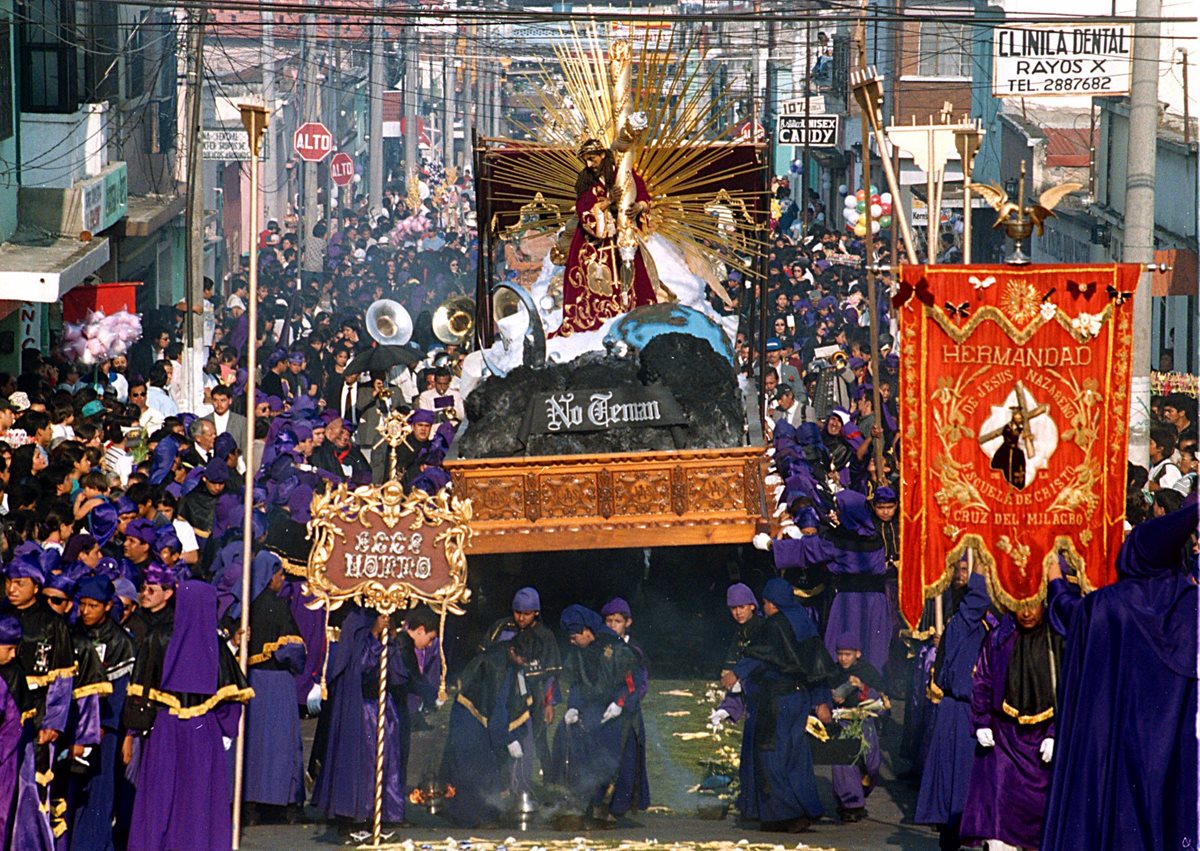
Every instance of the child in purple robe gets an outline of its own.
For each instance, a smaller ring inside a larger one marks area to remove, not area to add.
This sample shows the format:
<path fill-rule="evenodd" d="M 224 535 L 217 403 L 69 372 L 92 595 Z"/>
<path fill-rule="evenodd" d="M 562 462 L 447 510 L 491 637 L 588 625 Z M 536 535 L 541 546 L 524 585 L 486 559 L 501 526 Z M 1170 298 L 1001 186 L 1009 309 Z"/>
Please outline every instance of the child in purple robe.
<path fill-rule="evenodd" d="M 735 583 L 726 590 L 726 604 L 737 627 L 732 641 L 721 666 L 721 678 L 732 674 L 733 667 L 743 658 L 745 651 L 763 624 L 763 619 L 758 612 L 757 600 L 752 590 L 744 583 Z M 722 700 L 710 715 L 709 725 L 716 730 L 724 721 L 741 722 L 746 712 L 745 694 L 740 689 L 726 691 Z"/>
<path fill-rule="evenodd" d="M 33 718 L 36 712 L 34 697 L 27 686 L 26 675 L 18 653 L 23 634 L 20 622 L 9 614 L 0 617 L 0 842 L 5 847 L 47 851 L 55 846 L 48 820 L 40 807 L 39 793 L 35 778 L 34 736 Z"/>
<path fill-rule="evenodd" d="M 622 597 L 615 597 L 603 606 L 600 612 L 607 626 L 632 650 L 637 660 L 633 675 L 638 703 L 630 711 L 627 722 L 628 730 L 620 766 L 612 792 L 610 811 L 613 816 L 620 818 L 631 810 L 645 810 L 651 805 L 646 764 L 646 736 L 641 704 L 648 690 L 648 668 L 646 656 L 640 645 L 632 641 L 629 633 L 633 620 L 630 606 Z"/>
<path fill-rule="evenodd" d="M 879 714 L 886 712 L 890 706 L 885 694 L 882 675 L 872 666 L 863 660 L 857 638 L 850 634 L 844 634 L 836 640 L 836 661 L 839 669 L 830 680 L 835 719 L 839 716 L 838 709 L 853 709 L 868 701 L 879 700 L 884 704 Z M 877 783 L 881 761 L 879 739 L 874 719 L 863 718 L 861 724 L 867 750 L 861 760 L 849 765 L 832 765 L 832 781 L 834 793 L 838 801 L 838 811 L 842 822 L 857 822 L 866 817 L 865 800 Z M 849 722 L 839 720 L 843 727 Z"/>
<path fill-rule="evenodd" d="M 578 604 L 566 607 L 559 620 L 573 647 L 564 665 L 563 676 L 569 687 L 567 709 L 553 744 L 555 779 L 569 787 L 578 801 L 586 806 L 592 819 L 601 827 L 615 827 L 616 816 L 612 810 L 612 791 L 623 770 L 634 771 L 622 765 L 633 756 L 627 749 L 628 739 L 636 734 L 632 722 L 639 704 L 639 695 L 634 675 L 639 660 L 595 611 Z"/>
<path fill-rule="evenodd" d="M 1061 668 L 1061 637 L 1051 631 L 1042 606 L 1037 604 L 1006 616 L 985 640 L 973 675 L 972 718 L 979 747 L 972 767 L 960 832 L 963 842 L 996 841 L 1021 848 L 1039 847 L 1050 779 L 1050 763 L 1053 753 L 1057 673 Z"/>
<path fill-rule="evenodd" d="M 127 733 L 122 752 L 126 763 L 132 758 L 134 737 L 143 739 L 137 774 L 136 793 L 128 842 L 128 851 L 217 851 L 232 846 L 231 795 L 225 754 L 236 735 L 242 704 L 253 696 L 226 643 L 218 638 L 217 589 L 206 583 L 190 579 L 178 585 L 173 623 L 149 633 L 139 647 L 123 713 Z"/>
<path fill-rule="evenodd" d="M 121 716 L 129 679 L 134 663 L 132 640 L 111 616 L 115 591 L 114 583 L 106 576 L 90 575 L 80 579 L 76 589 L 76 604 L 79 610 L 79 620 L 73 632 L 74 639 L 89 642 L 100 661 L 111 692 L 99 697 L 100 745 L 85 754 L 86 767 L 73 778 L 73 788 L 69 797 L 73 809 L 71 830 L 73 847 L 106 849 L 113 846 L 113 820 L 115 799 L 117 754 L 120 749 Z"/>

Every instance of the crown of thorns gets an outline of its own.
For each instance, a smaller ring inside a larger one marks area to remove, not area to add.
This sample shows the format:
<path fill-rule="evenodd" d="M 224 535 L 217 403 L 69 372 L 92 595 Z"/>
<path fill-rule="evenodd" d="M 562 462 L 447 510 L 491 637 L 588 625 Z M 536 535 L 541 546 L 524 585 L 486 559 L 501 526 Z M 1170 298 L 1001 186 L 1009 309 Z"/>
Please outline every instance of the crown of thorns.
<path fill-rule="evenodd" d="M 589 155 L 596 154 L 602 155 L 608 152 L 608 147 L 599 140 L 594 138 L 590 138 L 583 141 L 578 148 L 577 155 L 581 158 Z"/>

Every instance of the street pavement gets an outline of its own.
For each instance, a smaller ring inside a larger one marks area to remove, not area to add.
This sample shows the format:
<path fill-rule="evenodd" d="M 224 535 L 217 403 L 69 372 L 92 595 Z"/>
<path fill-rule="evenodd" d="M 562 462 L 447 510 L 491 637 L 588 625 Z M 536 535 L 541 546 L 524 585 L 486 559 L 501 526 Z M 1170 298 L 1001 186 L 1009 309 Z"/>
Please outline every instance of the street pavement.
<path fill-rule="evenodd" d="M 461 842 L 473 837 L 500 843 L 510 836 L 523 843 L 569 841 L 578 836 L 607 847 L 620 842 L 674 844 L 729 842 L 772 843 L 791 848 L 807 846 L 842 851 L 877 849 L 902 849 L 906 851 L 934 851 L 938 848 L 937 835 L 930 827 L 910 823 L 916 800 L 916 786 L 909 780 L 895 777 L 904 765 L 892 761 L 901 725 L 889 722 L 883 730 L 884 760 L 880 783 L 867 801 L 868 817 L 853 825 L 838 822 L 828 766 L 817 766 L 817 778 L 827 816 L 802 835 L 766 834 L 738 826 L 731 814 L 721 821 L 698 818 L 694 811 L 638 813 L 634 818 L 612 830 L 560 832 L 541 822 L 522 832 L 512 826 L 495 829 L 460 829 L 427 812 L 424 808 L 410 805 L 407 814 L 414 827 L 391 830 L 390 844 L 411 840 L 417 845 L 431 843 L 434 851 L 445 848 L 448 837 Z M 296 825 L 257 825 L 244 829 L 242 849 L 286 849 L 296 851 L 356 845 L 355 841 L 342 837 L 322 823 Z M 420 773 L 435 765 L 441 749 L 438 735 L 415 735 L 410 762 L 410 782 L 420 782 Z M 305 753 L 309 751 L 314 722 L 305 721 Z M 309 808 L 308 816 L 318 815 Z"/>

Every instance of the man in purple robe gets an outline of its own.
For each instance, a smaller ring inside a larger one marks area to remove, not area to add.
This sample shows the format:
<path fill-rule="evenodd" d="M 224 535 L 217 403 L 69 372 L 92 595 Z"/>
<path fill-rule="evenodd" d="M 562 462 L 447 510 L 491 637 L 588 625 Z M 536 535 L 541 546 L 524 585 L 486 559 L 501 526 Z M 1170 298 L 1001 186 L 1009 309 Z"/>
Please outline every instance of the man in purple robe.
<path fill-rule="evenodd" d="M 6 568 L 6 596 L 10 611 L 20 624 L 22 632 L 18 653 L 29 690 L 33 694 L 36 772 L 39 796 L 48 807 L 50 781 L 58 747 L 56 742 L 67 728 L 72 705 L 75 662 L 67 623 L 37 594 L 45 582 L 45 575 L 38 559 L 40 548 L 31 543 L 28 549 L 14 558 Z"/>
<path fill-rule="evenodd" d="M 823 535 L 803 535 L 798 538 L 782 538 L 773 542 L 775 566 L 781 570 L 812 567 L 824 565 L 832 576 L 836 589 L 825 630 L 825 642 L 831 656 L 836 652 L 835 641 L 845 632 L 857 636 L 862 648 L 863 658 L 878 670 L 883 670 L 888 658 L 893 622 L 888 606 L 885 590 L 887 564 L 883 541 L 877 530 L 871 504 L 864 495 L 854 491 L 841 491 L 834 497 L 840 524 Z M 896 503 L 895 492 L 884 486 L 877 491 L 875 500 L 882 503 Z"/>
<path fill-rule="evenodd" d="M 117 754 L 120 748 L 121 716 L 134 660 L 132 640 L 111 617 L 115 587 L 110 578 L 100 575 L 89 575 L 79 581 L 75 592 L 80 619 L 74 630 L 75 638 L 91 644 L 103 667 L 105 679 L 111 686 L 111 692 L 99 698 L 100 745 L 88 754 L 86 768 L 75 777 L 71 795 L 73 847 L 107 849 L 113 846 L 113 821 L 117 764 Z"/>
<path fill-rule="evenodd" d="M 1022 848 L 1039 847 L 1054 745 L 1054 719 L 1057 673 L 1061 666 L 1061 638 L 1051 630 L 1040 604 L 1007 615 L 984 642 L 973 677 L 972 719 L 979 748 L 972 768 L 960 832 L 963 842 L 996 841 Z"/>
<path fill-rule="evenodd" d="M 294 676 L 304 665 L 305 647 L 288 603 L 278 595 L 284 584 L 283 566 L 278 556 L 265 551 L 252 561 L 248 679 L 255 696 L 246 707 L 246 738 L 243 798 L 248 804 L 247 823 L 252 824 L 266 814 L 258 808 L 270 808 L 290 823 L 298 822 L 304 797 L 304 761 Z"/>
<path fill-rule="evenodd" d="M 959 830 L 972 765 L 975 757 L 976 741 L 971 716 L 972 672 L 988 627 L 984 621 L 990 603 L 985 580 L 981 574 L 975 572 L 968 580 L 967 591 L 939 641 L 929 685 L 930 699 L 935 703 L 933 728 L 914 815 L 915 823 L 936 825 L 939 831 L 940 847 L 944 851 L 956 851 L 960 847 Z"/>
<path fill-rule="evenodd" d="M 139 647 L 123 713 L 127 732 L 122 755 L 128 763 L 133 755 L 133 738 L 143 737 L 128 845 L 128 850 L 216 851 L 229 848 L 232 840 L 231 792 L 225 754 L 237 732 L 241 704 L 253 696 L 227 645 L 219 637 L 217 627 L 217 590 L 207 583 L 189 579 L 178 586 L 173 624 L 150 632 Z"/>
<path fill-rule="evenodd" d="M 345 617 L 335 655 L 331 659 L 328 672 L 330 698 L 322 713 L 331 712 L 324 757 L 312 796 L 312 805 L 324 811 L 327 818 L 338 821 L 339 831 L 347 834 L 354 824 L 366 824 L 374 815 L 376 736 L 379 704 L 378 695 L 383 633 L 389 629 L 389 650 L 385 701 L 383 822 L 406 827 L 405 806 L 409 727 L 407 696 L 412 689 L 422 690 L 431 704 L 437 699 L 416 674 L 415 641 L 411 630 L 400 630 L 398 638 L 389 617 L 356 607 Z M 431 632 L 423 639 L 429 641 L 437 632 Z"/>
<path fill-rule="evenodd" d="M 455 788 L 456 794 L 447 801 L 447 816 L 456 825 L 473 827 L 496 822 L 503 814 L 505 803 L 515 804 L 521 792 L 532 791 L 533 742 L 531 720 L 536 704 L 523 675 L 524 662 L 536 649 L 536 637 L 528 630 L 516 633 L 512 639 L 491 645 L 468 663 L 459 679 L 456 698 L 451 713 L 441 772 L 444 783 Z"/>
<path fill-rule="evenodd" d="M 807 611 L 799 604 L 787 580 L 771 579 L 763 589 L 765 621 L 747 647 L 743 657 L 721 681 L 726 690 L 740 686 L 749 704 L 741 750 L 741 765 L 756 781 L 740 790 L 738 805 L 743 818 L 760 821 L 762 830 L 772 832 L 802 832 L 823 812 L 816 784 L 806 725 L 810 712 L 826 723 L 830 722 L 828 678 L 834 673 L 834 666 Z"/>
<path fill-rule="evenodd" d="M 36 711 L 34 697 L 28 688 L 19 652 L 23 634 L 20 622 L 12 615 L 0 615 L 0 843 L 3 847 L 48 851 L 55 846 L 47 817 L 41 812 L 39 794 L 35 778 L 34 736 L 33 718 Z"/>
<path fill-rule="evenodd" d="M 1041 849 L 1047 851 L 1087 848 L 1092 851 L 1130 851 L 1195 847 L 1197 838 L 1197 601 L 1196 568 L 1197 494 L 1191 494 L 1177 511 L 1139 524 L 1130 532 L 1117 556 L 1117 582 L 1079 598 L 1077 587 L 1067 583 L 1058 567 L 1051 567 L 1048 600 L 1051 624 L 1065 636 L 1059 685 L 1054 760 Z"/>

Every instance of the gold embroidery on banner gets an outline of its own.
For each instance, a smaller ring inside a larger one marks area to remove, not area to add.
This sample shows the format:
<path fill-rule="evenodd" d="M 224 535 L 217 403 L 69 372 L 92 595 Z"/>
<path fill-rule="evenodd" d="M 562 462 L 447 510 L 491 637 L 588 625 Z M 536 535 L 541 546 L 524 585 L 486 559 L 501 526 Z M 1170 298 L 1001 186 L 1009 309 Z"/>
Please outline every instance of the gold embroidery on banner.
<path fill-rule="evenodd" d="M 1063 440 L 1073 442 L 1079 447 L 1083 455 L 1083 461 L 1071 470 L 1071 477 L 1062 488 L 1047 511 L 1072 512 L 1082 507 L 1089 515 L 1093 515 L 1100 499 L 1096 493 L 1096 486 L 1103 478 L 1103 459 L 1096 457 L 1094 450 L 1100 432 L 1103 398 L 1099 392 L 1097 380 L 1088 377 L 1081 384 L 1076 377 L 1063 375 L 1052 369 L 1047 369 L 1048 373 L 1070 389 L 1073 396 L 1066 411 L 1069 417 L 1070 428 L 1064 431 L 1061 436 Z"/>
<path fill-rule="evenodd" d="M 1027 566 L 1031 550 L 1029 546 L 1012 541 L 1008 535 L 1002 535 L 997 538 L 996 549 L 1007 554 L 1018 568 L 1023 579 L 1027 576 Z"/>
<path fill-rule="evenodd" d="M 937 388 L 932 395 L 932 421 L 933 429 L 941 444 L 942 452 L 933 457 L 930 468 L 940 481 L 941 487 L 933 496 L 944 512 L 952 501 L 963 507 L 986 509 L 987 505 L 975 487 L 965 477 L 963 473 L 971 467 L 958 461 L 952 456 L 952 448 L 963 439 L 974 439 L 975 433 L 966 423 L 961 410 L 966 388 L 990 368 L 984 367 L 970 374 L 960 373 L 955 381 L 947 377 L 938 378 Z"/>
<path fill-rule="evenodd" d="M 1001 304 L 1004 310 L 1016 324 L 1025 324 L 1039 314 L 1039 297 L 1036 289 L 1030 282 L 1022 280 L 1010 280 L 1005 285 L 1003 294 L 1001 298 Z"/>
<path fill-rule="evenodd" d="M 1073 326 L 1072 321 L 1061 309 L 1056 312 L 1053 319 L 1047 320 L 1036 310 L 1030 322 L 1020 328 L 997 307 L 987 305 L 977 309 L 963 326 L 956 326 L 941 308 L 925 306 L 925 315 L 930 318 L 957 344 L 965 342 L 984 321 L 993 320 L 1015 344 L 1022 345 L 1030 340 L 1036 332 L 1049 322 L 1057 322 L 1073 339 L 1082 344 L 1088 343 L 1095 339 L 1092 335 Z M 1101 323 L 1105 323 L 1112 315 L 1114 309 L 1110 303 L 1098 316 Z"/>

